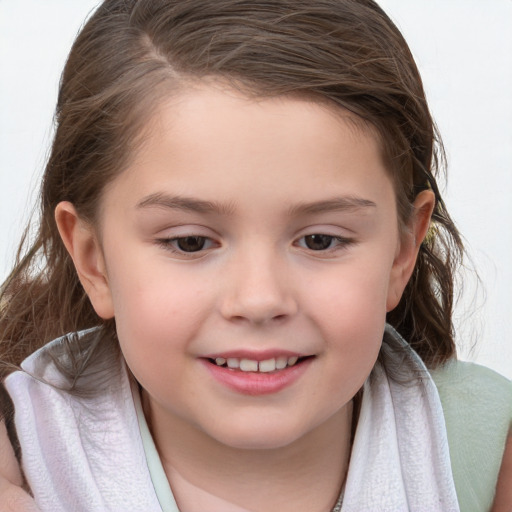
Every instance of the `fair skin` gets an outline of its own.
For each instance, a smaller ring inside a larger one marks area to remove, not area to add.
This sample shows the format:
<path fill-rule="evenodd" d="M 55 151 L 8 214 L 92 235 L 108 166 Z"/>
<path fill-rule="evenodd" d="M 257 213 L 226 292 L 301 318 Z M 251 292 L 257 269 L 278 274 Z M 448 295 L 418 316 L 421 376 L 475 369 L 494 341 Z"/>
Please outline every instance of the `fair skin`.
<path fill-rule="evenodd" d="M 376 136 L 358 127 L 345 114 L 315 103 L 289 98 L 255 101 L 231 90 L 210 85 L 196 88 L 163 104 L 148 126 L 143 145 L 127 168 L 104 192 L 97 231 L 79 220 L 71 204 L 62 203 L 56 212 L 60 230 L 95 309 L 102 318 L 115 317 L 121 348 L 129 367 L 144 389 L 143 401 L 155 441 L 181 510 L 240 511 L 250 503 L 252 510 L 329 511 L 336 500 L 348 466 L 352 398 L 362 386 L 378 356 L 387 311 L 396 306 L 414 265 L 418 247 L 427 227 L 434 200 L 430 191 L 419 195 L 410 234 L 400 237 L 394 190 L 382 160 Z M 233 370 L 221 369 L 213 362 L 216 358 L 256 361 L 269 361 L 298 356 L 296 367 L 250 377 L 243 371 L 233 383 Z"/>
<path fill-rule="evenodd" d="M 8 437 L 6 427 L 4 422 L 0 419 L 0 460 L 2 463 L 0 470 L 0 512 L 39 512 L 38 508 L 30 496 L 23 489 L 23 480 L 20 469 Z"/>
<path fill-rule="evenodd" d="M 500 470 L 493 507 L 491 512 L 512 512 L 512 431 L 509 431 L 508 439 L 506 445 L 505 451 Z"/>
<path fill-rule="evenodd" d="M 210 84 L 198 87 L 161 105 L 148 125 L 143 143 L 126 170 L 105 189 L 97 227 L 81 221 L 71 203 L 60 203 L 55 214 L 60 232 L 92 303 L 101 318 L 115 317 L 121 348 L 131 370 L 142 386 L 145 412 L 180 511 L 329 511 L 336 501 L 348 467 L 352 414 L 352 399 L 371 371 L 380 347 L 386 312 L 396 307 L 414 266 L 418 249 L 427 229 L 435 199 L 429 191 L 419 194 L 408 228 L 400 232 L 392 183 L 382 160 L 377 139 L 371 130 L 357 127 L 345 112 L 290 97 L 253 101 L 237 92 Z M 252 372 L 216 365 L 229 358 L 239 365 L 250 364 Z M 281 370 L 274 366 L 283 357 L 290 366 Z M 262 371 L 262 363 L 270 366 L 270 372 Z"/>

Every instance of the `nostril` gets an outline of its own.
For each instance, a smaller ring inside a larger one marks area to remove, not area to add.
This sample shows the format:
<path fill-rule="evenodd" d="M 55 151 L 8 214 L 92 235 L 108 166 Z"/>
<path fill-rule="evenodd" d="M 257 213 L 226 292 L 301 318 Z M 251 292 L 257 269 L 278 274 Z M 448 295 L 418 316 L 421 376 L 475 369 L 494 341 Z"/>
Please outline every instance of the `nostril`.
<path fill-rule="evenodd" d="M 252 289 L 248 290 L 240 286 L 235 288 L 223 298 L 220 307 L 220 311 L 223 317 L 237 323 L 246 322 L 257 324 L 278 323 L 282 323 L 297 312 L 298 307 L 295 298 L 287 294 L 277 292 L 281 289 L 276 286 L 274 292 L 271 290 Z"/>

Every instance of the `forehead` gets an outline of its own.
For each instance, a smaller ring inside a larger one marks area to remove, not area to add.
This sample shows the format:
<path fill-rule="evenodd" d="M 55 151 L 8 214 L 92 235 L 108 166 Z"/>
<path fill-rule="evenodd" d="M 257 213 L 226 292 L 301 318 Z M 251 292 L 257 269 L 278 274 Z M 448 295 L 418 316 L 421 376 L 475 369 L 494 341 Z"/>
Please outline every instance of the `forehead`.
<path fill-rule="evenodd" d="M 155 108 L 126 171 L 115 182 L 130 180 L 132 191 L 148 196 L 162 192 L 188 196 L 199 195 L 206 200 L 249 201 L 260 193 L 273 195 L 284 204 L 291 206 L 293 201 L 306 202 L 332 197 L 342 192 L 346 195 L 361 195 L 365 186 L 374 197 L 379 195 L 379 186 L 389 181 L 381 153 L 379 140 L 374 130 L 353 114 L 330 103 L 292 96 L 261 98 L 246 95 L 237 90 L 217 85 L 196 85 L 179 94 L 170 96 Z"/>

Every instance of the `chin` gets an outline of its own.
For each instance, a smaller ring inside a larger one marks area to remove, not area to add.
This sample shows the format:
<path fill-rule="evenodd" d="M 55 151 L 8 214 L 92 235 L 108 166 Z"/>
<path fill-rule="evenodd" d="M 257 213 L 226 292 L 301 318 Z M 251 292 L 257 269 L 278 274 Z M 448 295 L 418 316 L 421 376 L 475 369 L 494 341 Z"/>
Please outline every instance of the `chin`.
<path fill-rule="evenodd" d="M 234 449 L 245 450 L 274 450 L 282 448 L 292 444 L 306 435 L 311 430 L 306 428 L 301 428 L 297 425 L 287 425 L 282 422 L 253 422 L 246 424 L 227 425 L 228 428 L 217 431 L 210 431 L 205 433 L 222 444 L 230 447 Z"/>
<path fill-rule="evenodd" d="M 256 435 L 251 437 L 244 437 L 240 436 L 235 438 L 233 437 L 225 440 L 223 444 L 237 450 L 243 450 L 254 451 L 259 450 L 263 451 L 268 450 L 278 450 L 290 445 L 299 438 L 298 437 L 284 436 L 275 436 L 269 437 L 265 433 L 260 432 Z"/>

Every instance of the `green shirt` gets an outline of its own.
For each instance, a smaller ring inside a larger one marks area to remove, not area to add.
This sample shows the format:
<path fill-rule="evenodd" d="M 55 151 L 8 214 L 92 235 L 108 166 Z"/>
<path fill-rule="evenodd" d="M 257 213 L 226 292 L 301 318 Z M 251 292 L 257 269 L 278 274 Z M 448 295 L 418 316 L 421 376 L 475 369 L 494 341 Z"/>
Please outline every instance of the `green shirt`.
<path fill-rule="evenodd" d="M 474 364 L 458 361 L 450 361 L 440 368 L 430 373 L 438 389 L 445 417 L 453 475 L 461 512 L 485 512 L 491 508 L 508 432 L 512 426 L 512 382 L 488 368 Z"/>

